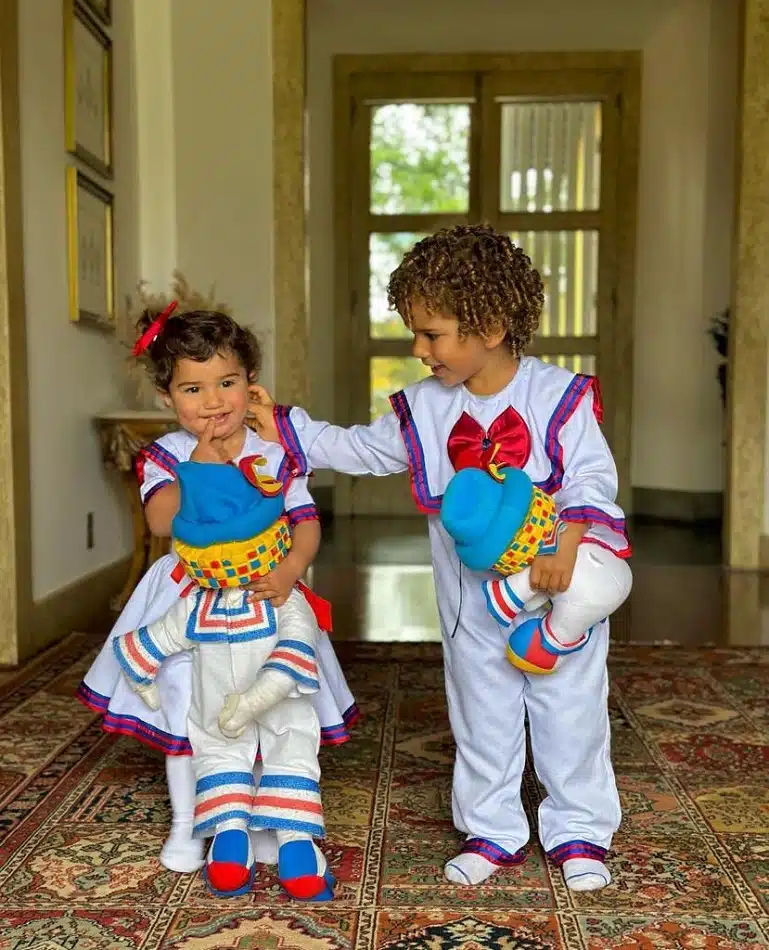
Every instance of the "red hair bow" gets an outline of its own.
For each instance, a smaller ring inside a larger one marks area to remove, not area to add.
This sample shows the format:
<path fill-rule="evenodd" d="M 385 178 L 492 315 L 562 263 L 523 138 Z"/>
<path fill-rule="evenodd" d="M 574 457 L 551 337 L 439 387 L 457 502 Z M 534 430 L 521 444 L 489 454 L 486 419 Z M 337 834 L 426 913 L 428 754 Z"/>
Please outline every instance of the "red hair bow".
<path fill-rule="evenodd" d="M 132 356 L 140 356 L 157 338 L 168 320 L 177 307 L 178 303 L 175 299 L 165 309 L 150 325 L 135 344 L 132 351 Z"/>

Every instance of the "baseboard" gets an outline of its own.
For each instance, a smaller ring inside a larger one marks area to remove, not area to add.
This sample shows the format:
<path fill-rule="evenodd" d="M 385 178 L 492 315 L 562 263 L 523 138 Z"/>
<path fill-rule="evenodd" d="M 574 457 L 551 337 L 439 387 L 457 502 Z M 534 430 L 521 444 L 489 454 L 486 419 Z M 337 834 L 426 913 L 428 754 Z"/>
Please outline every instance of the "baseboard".
<path fill-rule="evenodd" d="M 106 566 L 48 595 L 33 605 L 29 628 L 19 645 L 19 662 L 23 662 L 76 630 L 86 632 L 102 622 L 107 630 L 114 619 L 109 607 L 110 601 L 122 588 L 129 570 L 130 558 L 126 557 Z"/>
<path fill-rule="evenodd" d="M 759 569 L 763 572 L 769 571 L 769 535 L 765 534 L 761 534 L 759 537 Z M 769 593 L 769 584 L 765 584 L 765 586 L 768 595 Z M 769 597 L 767 597 L 766 604 L 762 603 L 764 605 L 769 605 Z"/>
<path fill-rule="evenodd" d="M 644 519 L 688 523 L 721 521 L 723 512 L 723 496 L 721 492 L 690 492 L 662 489 L 636 487 L 632 489 L 633 515 Z M 324 521 L 332 518 L 334 511 L 334 486 L 330 485 L 313 486 L 313 496 L 320 515 Z"/>
<path fill-rule="evenodd" d="M 691 523 L 721 521 L 723 514 L 723 496 L 721 492 L 692 492 L 654 488 L 634 487 L 632 493 L 634 517 L 661 521 Z"/>

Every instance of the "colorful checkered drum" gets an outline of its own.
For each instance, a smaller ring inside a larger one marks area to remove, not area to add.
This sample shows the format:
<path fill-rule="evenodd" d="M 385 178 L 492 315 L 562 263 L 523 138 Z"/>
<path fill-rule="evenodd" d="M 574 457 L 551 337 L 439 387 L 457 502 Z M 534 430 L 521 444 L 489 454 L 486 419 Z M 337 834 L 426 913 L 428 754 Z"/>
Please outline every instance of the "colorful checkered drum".
<path fill-rule="evenodd" d="M 552 498 L 537 487 L 533 485 L 532 501 L 525 521 L 505 551 L 494 565 L 493 570 L 503 575 L 518 573 L 527 567 L 538 553 L 542 553 L 542 548 L 555 541 L 557 522 L 555 504 Z"/>
<path fill-rule="evenodd" d="M 222 543 L 203 548 L 194 547 L 175 541 L 174 547 L 188 575 L 202 587 L 211 588 L 241 587 L 269 573 L 281 562 L 291 547 L 291 538 L 287 519 L 284 517 L 275 522 L 272 526 L 253 539 L 243 542 Z"/>

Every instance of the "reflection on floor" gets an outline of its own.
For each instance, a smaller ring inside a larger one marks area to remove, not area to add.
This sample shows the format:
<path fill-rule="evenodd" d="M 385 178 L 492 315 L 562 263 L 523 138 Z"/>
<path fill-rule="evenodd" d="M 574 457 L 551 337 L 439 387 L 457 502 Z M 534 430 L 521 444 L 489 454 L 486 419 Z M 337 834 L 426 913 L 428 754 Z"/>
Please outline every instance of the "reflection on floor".
<path fill-rule="evenodd" d="M 692 646 L 707 644 L 743 646 L 769 644 L 769 611 L 761 610 L 762 579 L 757 575 L 722 571 L 720 529 L 714 524 L 687 526 L 638 523 L 632 526 L 634 589 L 630 600 L 614 619 L 612 633 L 617 642 L 673 642 Z M 339 518 L 324 528 L 324 543 L 314 569 L 313 581 L 318 592 L 332 601 L 335 615 L 335 639 L 378 641 L 440 641 L 440 637 L 425 522 L 421 519 Z"/>

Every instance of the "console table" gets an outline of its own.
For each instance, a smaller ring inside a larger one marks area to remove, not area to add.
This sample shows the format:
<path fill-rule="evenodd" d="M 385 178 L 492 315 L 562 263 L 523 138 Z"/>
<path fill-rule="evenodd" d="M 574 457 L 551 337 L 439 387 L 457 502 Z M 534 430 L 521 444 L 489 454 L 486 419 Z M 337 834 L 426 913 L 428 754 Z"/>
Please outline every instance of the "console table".
<path fill-rule="evenodd" d="M 137 455 L 141 449 L 165 433 L 179 427 L 173 412 L 158 410 L 140 410 L 107 413 L 99 415 L 94 420 L 100 435 L 104 464 L 119 473 L 130 504 L 133 533 L 133 551 L 128 576 L 121 592 L 112 602 L 111 607 L 117 611 L 122 609 L 145 571 L 158 558 L 168 551 L 169 540 L 152 537 L 148 530 L 140 497 L 135 465 Z"/>

